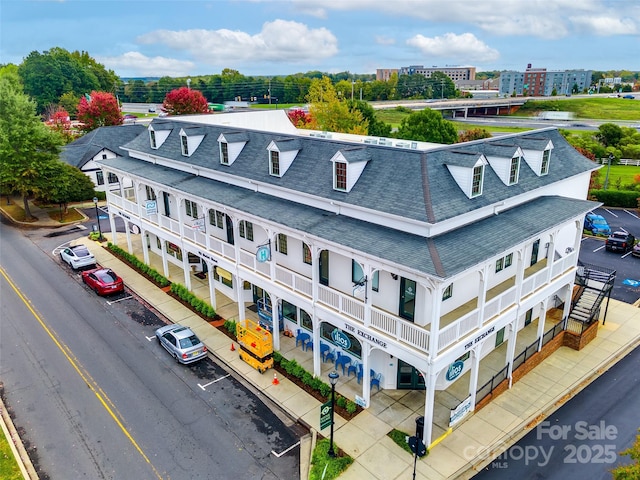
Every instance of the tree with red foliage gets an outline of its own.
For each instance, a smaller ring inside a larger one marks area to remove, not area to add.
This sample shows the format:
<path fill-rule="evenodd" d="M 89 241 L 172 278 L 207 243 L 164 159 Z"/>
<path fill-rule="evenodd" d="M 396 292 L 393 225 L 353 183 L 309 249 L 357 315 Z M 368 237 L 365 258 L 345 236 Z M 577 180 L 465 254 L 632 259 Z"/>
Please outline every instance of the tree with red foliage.
<path fill-rule="evenodd" d="M 87 132 L 102 126 L 121 125 L 124 121 L 116 98 L 111 93 L 92 91 L 90 95 L 86 95 L 81 98 L 78 107 L 78 119 L 82 124 L 81 129 Z"/>
<path fill-rule="evenodd" d="M 287 112 L 288 117 L 293 124 L 298 128 L 305 128 L 309 125 L 313 123 L 312 118 L 309 114 L 302 109 L 294 109 Z"/>
<path fill-rule="evenodd" d="M 65 141 L 66 144 L 72 141 L 74 137 L 71 126 L 71 122 L 69 113 L 62 107 L 58 107 L 50 116 L 48 120 L 45 122 L 48 127 L 56 131 L 61 134 Z"/>
<path fill-rule="evenodd" d="M 162 108 L 168 115 L 179 115 L 190 114 L 207 113 L 209 112 L 207 100 L 200 91 L 191 89 L 186 87 L 181 87 L 181 88 L 170 91 L 165 97 Z"/>

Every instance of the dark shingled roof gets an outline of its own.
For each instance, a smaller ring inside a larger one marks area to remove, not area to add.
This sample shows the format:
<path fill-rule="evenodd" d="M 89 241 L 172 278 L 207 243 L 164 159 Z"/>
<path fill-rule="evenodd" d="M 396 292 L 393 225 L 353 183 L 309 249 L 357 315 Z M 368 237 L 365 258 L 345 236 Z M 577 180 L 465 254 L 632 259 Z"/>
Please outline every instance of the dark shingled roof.
<path fill-rule="evenodd" d="M 120 149 L 120 146 L 132 140 L 146 130 L 145 125 L 125 125 L 100 127 L 86 134 L 63 147 L 60 158 L 64 162 L 82 169 L 82 167 L 101 151 L 106 149 L 120 156 L 127 155 L 127 152 Z"/>

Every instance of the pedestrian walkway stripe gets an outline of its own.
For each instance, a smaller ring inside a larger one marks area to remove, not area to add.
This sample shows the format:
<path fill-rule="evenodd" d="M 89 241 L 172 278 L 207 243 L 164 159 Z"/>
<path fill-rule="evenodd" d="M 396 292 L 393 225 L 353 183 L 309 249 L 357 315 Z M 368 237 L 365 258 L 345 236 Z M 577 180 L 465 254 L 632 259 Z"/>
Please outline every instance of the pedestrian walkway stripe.
<path fill-rule="evenodd" d="M 299 440 L 298 442 L 294 444 L 282 452 L 280 453 L 276 453 L 273 449 L 271 453 L 278 458 L 282 457 L 284 455 L 294 448 L 301 444 Z"/>
<path fill-rule="evenodd" d="M 227 374 L 204 385 L 202 385 L 198 383 L 198 385 L 203 391 L 207 389 L 205 388 L 213 384 L 230 376 L 230 374 Z"/>

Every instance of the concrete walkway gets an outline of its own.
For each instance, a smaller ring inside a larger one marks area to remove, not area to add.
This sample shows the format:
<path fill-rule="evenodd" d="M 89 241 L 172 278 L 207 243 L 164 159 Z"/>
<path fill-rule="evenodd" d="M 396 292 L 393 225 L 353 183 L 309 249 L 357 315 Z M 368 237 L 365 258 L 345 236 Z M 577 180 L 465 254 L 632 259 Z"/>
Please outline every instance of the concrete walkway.
<path fill-rule="evenodd" d="M 580 351 L 562 347 L 489 404 L 458 425 L 431 449 L 429 455 L 417 461 L 417 479 L 469 479 L 491 460 L 491 452 L 500 452 L 523 436 L 640 343 L 640 307 L 611 300 L 605 325 L 600 325 L 597 338 Z M 384 390 L 372 396 L 371 407 L 348 422 L 336 415 L 334 438 L 337 445 L 356 460 L 340 478 L 348 480 L 374 479 L 387 480 L 412 478 L 414 458 L 394 443 L 387 435 L 394 428 L 413 434 L 415 430 L 415 404 L 423 402 L 424 393 L 410 390 Z M 229 338 L 134 271 L 96 243 L 82 239 L 95 255 L 100 265 L 112 268 L 124 279 L 126 285 L 171 321 L 185 325 L 193 329 L 219 361 L 240 374 L 292 416 L 319 430 L 319 402 L 285 378 L 279 378 L 279 385 L 273 385 L 271 374 L 262 375 L 238 358 L 237 352 L 231 351 Z M 232 303 L 219 305 L 218 313 L 224 317 L 225 311 L 233 316 L 237 316 L 237 306 Z M 302 458 L 302 464 L 308 464 L 308 458 Z"/>

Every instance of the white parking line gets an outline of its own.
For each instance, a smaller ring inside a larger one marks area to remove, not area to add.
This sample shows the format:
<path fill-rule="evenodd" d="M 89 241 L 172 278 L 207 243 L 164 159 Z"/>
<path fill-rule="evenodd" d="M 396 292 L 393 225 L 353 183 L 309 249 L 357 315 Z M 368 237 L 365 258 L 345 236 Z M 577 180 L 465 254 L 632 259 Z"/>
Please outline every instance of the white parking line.
<path fill-rule="evenodd" d="M 603 209 L 608 212 L 610 214 L 617 218 L 618 218 L 618 215 L 617 215 L 610 210 L 605 208 Z"/>
<path fill-rule="evenodd" d="M 148 336 L 144 337 L 149 341 L 151 341 L 157 338 L 156 337 L 155 335 L 151 337 L 146 337 Z"/>
<path fill-rule="evenodd" d="M 276 453 L 273 449 L 271 453 L 278 458 L 279 458 L 290 451 L 291 450 L 301 444 L 299 440 L 298 442 L 294 444 L 285 450 L 280 453 Z"/>
<path fill-rule="evenodd" d="M 605 249 L 605 245 L 602 245 L 602 246 L 592 251 L 595 252 L 596 252 L 603 249 L 604 247 Z"/>
<path fill-rule="evenodd" d="M 198 383 L 198 386 L 204 391 L 207 389 L 205 388 L 213 384 L 230 376 L 230 374 L 228 374 L 223 376 L 204 385 L 202 385 Z"/>
<path fill-rule="evenodd" d="M 634 213 L 625 209 L 626 210 L 622 210 L 626 213 L 632 216 L 637 219 L 640 219 L 640 217 Z"/>
<path fill-rule="evenodd" d="M 117 300 L 109 301 L 105 302 L 109 305 L 111 305 L 117 303 L 121 301 L 126 300 L 133 298 L 132 296 L 128 296 Z"/>

